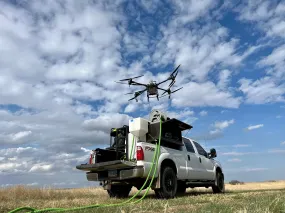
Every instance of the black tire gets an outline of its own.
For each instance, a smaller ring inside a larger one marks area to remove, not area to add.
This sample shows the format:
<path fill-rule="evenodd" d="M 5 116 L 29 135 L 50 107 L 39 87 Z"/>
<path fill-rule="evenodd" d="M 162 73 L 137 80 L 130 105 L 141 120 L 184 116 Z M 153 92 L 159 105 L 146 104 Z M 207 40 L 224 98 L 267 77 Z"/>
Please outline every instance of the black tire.
<path fill-rule="evenodd" d="M 126 198 L 128 197 L 131 190 L 132 186 L 124 185 L 111 185 L 111 189 L 108 189 L 107 191 L 108 193 L 110 198 Z"/>
<path fill-rule="evenodd" d="M 171 167 L 167 167 L 163 168 L 161 173 L 160 182 L 161 187 L 160 188 L 155 190 L 155 195 L 156 193 L 157 198 L 164 199 L 169 199 L 174 198 L 177 192 L 177 179 L 176 175 L 174 171 Z"/>
<path fill-rule="evenodd" d="M 186 188 L 187 190 L 186 183 L 181 181 L 182 182 L 178 182 L 177 189 L 177 195 L 182 195 L 186 193 Z"/>
<path fill-rule="evenodd" d="M 215 183 L 212 187 L 213 193 L 224 193 L 225 191 L 224 176 L 221 172 L 217 172 L 216 174 L 216 178 Z"/>

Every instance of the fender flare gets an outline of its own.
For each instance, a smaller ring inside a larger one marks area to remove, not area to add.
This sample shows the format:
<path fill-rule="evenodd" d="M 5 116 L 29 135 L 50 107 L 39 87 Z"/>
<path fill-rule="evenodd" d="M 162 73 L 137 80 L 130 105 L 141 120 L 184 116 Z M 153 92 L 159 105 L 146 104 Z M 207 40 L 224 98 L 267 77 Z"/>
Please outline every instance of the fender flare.
<path fill-rule="evenodd" d="M 171 167 L 175 167 L 176 168 L 174 170 L 177 175 L 178 170 L 177 166 L 174 160 L 174 158 L 173 160 L 169 154 L 165 155 L 164 154 L 165 158 L 163 157 L 160 158 L 158 164 L 157 178 L 153 184 L 152 188 L 155 189 L 157 189 L 161 187 L 160 184 L 161 181 L 160 181 L 162 165 L 165 164 L 170 164 Z"/>

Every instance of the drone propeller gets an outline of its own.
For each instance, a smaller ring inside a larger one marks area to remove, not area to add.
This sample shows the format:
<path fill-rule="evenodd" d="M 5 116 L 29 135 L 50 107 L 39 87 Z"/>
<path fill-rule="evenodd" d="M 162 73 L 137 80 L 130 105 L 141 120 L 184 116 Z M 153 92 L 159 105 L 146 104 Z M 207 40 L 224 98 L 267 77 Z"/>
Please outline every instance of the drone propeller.
<path fill-rule="evenodd" d="M 169 79 L 170 79 L 173 81 L 169 84 L 169 88 L 173 86 L 176 81 L 175 80 L 178 74 L 178 71 L 177 70 L 179 69 L 180 65 L 178 65 L 175 70 L 171 73 Z"/>
<path fill-rule="evenodd" d="M 169 83 L 169 88 L 172 87 L 175 82 L 175 78 L 177 77 L 178 71 L 177 70 L 179 69 L 180 65 L 178 65 L 175 69 L 170 75 L 167 79 L 157 84 L 158 85 L 159 85 L 167 81 L 172 80 L 170 84 Z"/>
<path fill-rule="evenodd" d="M 178 89 L 170 93 L 173 93 L 178 91 L 184 87 L 182 87 Z"/>
<path fill-rule="evenodd" d="M 120 80 L 121 81 L 126 81 L 130 80 L 144 76 L 145 75 L 139 75 L 141 76 L 137 76 L 132 78 L 128 78 Z"/>
<path fill-rule="evenodd" d="M 115 81 L 116 83 L 123 84 L 129 84 L 127 83 L 119 82 Z"/>
<path fill-rule="evenodd" d="M 137 98 L 137 96 L 134 97 L 128 100 L 129 101 L 130 101 Z"/>
<path fill-rule="evenodd" d="M 169 89 L 163 93 L 162 94 L 160 97 L 161 98 L 167 96 L 167 93 L 166 95 L 162 95 L 165 94 L 167 92 L 169 96 L 169 99 L 171 94 L 176 92 L 183 88 L 182 86 L 181 88 L 177 89 L 173 91 L 172 91 Z"/>
<path fill-rule="evenodd" d="M 174 78 L 177 76 L 178 72 L 176 73 L 175 77 L 174 74 L 179 68 L 180 66 L 179 64 L 176 69 L 169 75 L 172 77 L 173 77 L 174 76 Z"/>
<path fill-rule="evenodd" d="M 135 99 L 147 90 L 145 88 L 144 90 L 138 91 L 134 93 L 134 95 L 134 97 L 130 99 L 129 100 L 129 101 Z M 129 94 L 133 94 L 133 93 L 129 93 Z"/>

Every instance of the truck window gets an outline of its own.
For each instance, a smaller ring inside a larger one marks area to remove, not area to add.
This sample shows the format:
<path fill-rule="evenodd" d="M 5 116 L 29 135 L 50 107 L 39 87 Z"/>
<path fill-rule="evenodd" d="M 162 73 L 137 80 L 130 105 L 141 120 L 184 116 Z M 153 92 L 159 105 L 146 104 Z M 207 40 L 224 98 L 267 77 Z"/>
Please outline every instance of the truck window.
<path fill-rule="evenodd" d="M 189 139 L 183 138 L 183 141 L 188 152 L 196 153 L 195 152 L 194 147 L 193 146 Z"/>
<path fill-rule="evenodd" d="M 193 141 L 196 147 L 199 154 L 204 156 L 207 157 L 208 157 L 208 155 L 206 151 L 205 151 L 201 145 L 194 141 Z"/>

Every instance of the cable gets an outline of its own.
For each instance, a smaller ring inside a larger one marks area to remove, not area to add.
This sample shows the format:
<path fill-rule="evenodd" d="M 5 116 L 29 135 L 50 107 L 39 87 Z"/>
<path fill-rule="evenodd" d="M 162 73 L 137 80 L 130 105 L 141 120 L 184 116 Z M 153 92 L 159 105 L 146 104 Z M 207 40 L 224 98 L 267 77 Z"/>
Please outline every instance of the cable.
<path fill-rule="evenodd" d="M 152 171 L 154 164 L 156 165 L 155 168 L 151 181 L 146 191 L 142 197 L 138 200 L 132 203 L 128 203 L 131 204 L 133 204 L 139 202 L 144 199 L 144 198 L 150 189 L 155 176 L 156 170 L 158 166 L 158 162 L 160 151 L 161 135 L 162 125 L 162 121 L 160 118 L 160 127 L 159 140 L 156 144 L 155 152 L 152 160 L 152 164 L 150 170 L 146 179 L 143 185 L 138 192 L 129 199 L 125 201 L 120 203 L 110 204 L 97 204 L 88 206 L 69 208 L 50 208 L 39 210 L 29 207 L 21 207 L 13 210 L 8 213 L 13 213 L 18 212 L 24 210 L 31 210 L 33 213 L 38 212 L 43 212 L 54 211 L 58 212 L 69 211 L 79 210 L 91 208 L 106 207 L 118 206 L 123 205 L 129 202 L 135 198 L 143 189 L 147 183 L 148 180 Z"/>

